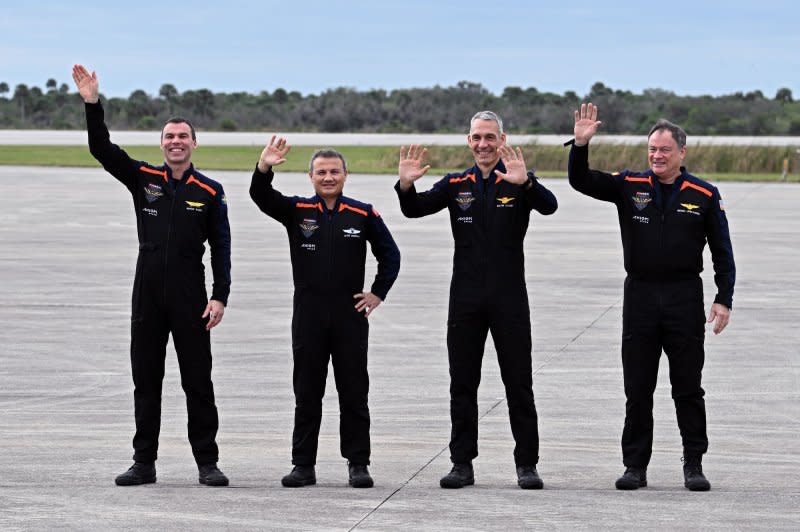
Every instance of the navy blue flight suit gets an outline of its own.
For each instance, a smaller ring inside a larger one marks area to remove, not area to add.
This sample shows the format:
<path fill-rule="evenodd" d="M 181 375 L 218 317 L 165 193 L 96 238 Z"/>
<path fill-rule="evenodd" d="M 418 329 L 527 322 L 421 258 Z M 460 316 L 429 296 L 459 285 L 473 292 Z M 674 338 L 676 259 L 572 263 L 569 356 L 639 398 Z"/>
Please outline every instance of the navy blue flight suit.
<path fill-rule="evenodd" d="M 505 388 L 512 431 L 516 443 L 514 454 L 516 466 L 537 465 L 539 456 L 538 421 L 532 388 L 532 346 L 530 312 L 525 279 L 523 242 L 529 225 L 530 211 L 534 209 L 547 216 L 557 210 L 557 199 L 529 172 L 529 180 L 523 185 L 512 184 L 497 177 L 495 171 L 507 171 L 500 161 L 485 180 L 477 165 L 460 173 L 448 174 L 427 191 L 418 193 L 414 187 L 402 193 L 398 182 L 395 186 L 403 214 L 411 218 L 426 216 L 448 208 L 455 247 L 448 316 L 447 342 L 450 372 L 451 456 L 452 463 L 466 463 L 478 456 L 478 416 L 477 393 L 481 375 L 481 366 L 487 334 L 491 331 Z"/>
<path fill-rule="evenodd" d="M 211 377 L 212 362 L 209 332 L 205 327 L 208 320 L 201 317 L 208 302 L 202 258 L 207 240 L 210 246 L 213 277 L 212 299 L 227 304 L 230 288 L 230 232 L 225 194 L 221 185 L 190 167 L 180 179 L 174 179 L 168 165 L 155 166 L 131 159 L 118 145 L 111 143 L 102 105 L 85 103 L 90 152 L 103 166 L 131 192 L 136 216 L 139 248 L 132 298 L 131 337 L 131 359 L 134 388 L 136 431 L 133 441 L 134 461 L 151 462 L 156 460 L 160 427 L 162 385 L 168 337 L 171 332 L 177 354 L 182 386 L 186 396 L 188 416 L 188 433 L 195 461 L 201 465 L 217 463 L 218 459 L 216 439 L 218 416 Z"/>
<path fill-rule="evenodd" d="M 727 220 L 720 194 L 716 187 L 688 173 L 681 166 L 681 174 L 671 186 L 663 185 L 652 171 L 611 174 L 589 169 L 588 145 L 580 147 L 572 144 L 569 161 L 569 182 L 578 192 L 616 204 L 621 231 L 626 277 L 624 287 L 622 356 L 626 402 L 626 416 L 622 439 L 623 462 L 626 467 L 646 468 L 651 458 L 653 433 L 653 394 L 656 386 L 659 360 L 663 348 L 669 361 L 670 380 L 685 457 L 700 458 L 707 450 L 706 415 L 701 377 L 704 360 L 705 315 L 701 274 L 703 267 L 703 249 L 708 241 L 714 267 L 717 292 L 714 301 L 731 309 L 735 279 L 735 267 Z"/>
<path fill-rule="evenodd" d="M 399 272 L 400 253 L 387 227 L 372 206 L 341 195 L 331 210 L 318 195 L 309 198 L 284 196 L 272 187 L 273 170 L 263 173 L 256 168 L 251 181 L 250 195 L 260 210 L 285 226 L 288 234 L 295 292 L 292 317 L 293 387 L 296 401 L 291 463 L 308 467 L 316 463 L 322 407 L 329 358 L 332 362 L 339 400 L 341 453 L 350 463 L 368 465 L 370 457 L 367 354 L 368 348 L 368 319 L 354 308 L 357 301 L 353 296 L 364 289 L 367 241 L 378 263 L 376 276 L 370 291 L 384 301 Z"/>

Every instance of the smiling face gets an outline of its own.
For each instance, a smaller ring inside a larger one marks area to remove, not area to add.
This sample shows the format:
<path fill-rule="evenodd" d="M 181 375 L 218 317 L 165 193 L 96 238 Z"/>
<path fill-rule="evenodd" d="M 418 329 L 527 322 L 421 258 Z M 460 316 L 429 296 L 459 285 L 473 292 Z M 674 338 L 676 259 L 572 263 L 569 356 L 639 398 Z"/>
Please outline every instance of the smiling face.
<path fill-rule="evenodd" d="M 197 147 L 197 143 L 192 137 L 192 133 L 191 126 L 187 123 L 170 123 L 165 125 L 162 131 L 161 142 L 161 147 L 164 154 L 165 161 L 171 166 L 179 166 L 189 164 L 193 150 Z"/>
<path fill-rule="evenodd" d="M 506 143 L 506 134 L 501 134 L 498 123 L 492 120 L 477 119 L 472 122 L 469 134 L 467 140 L 477 165 L 484 174 L 492 170 L 499 160 L 500 156 L 497 149 Z"/>
<path fill-rule="evenodd" d="M 313 187 L 317 195 L 328 203 L 335 200 L 342 193 L 347 174 L 342 160 L 337 157 L 318 157 L 314 159 L 311 172 L 309 174 Z"/>
<path fill-rule="evenodd" d="M 653 132 L 648 139 L 648 158 L 651 169 L 661 182 L 669 183 L 673 182 L 681 173 L 680 168 L 686 153 L 686 146 L 680 147 L 670 131 L 666 129 L 660 129 Z"/>

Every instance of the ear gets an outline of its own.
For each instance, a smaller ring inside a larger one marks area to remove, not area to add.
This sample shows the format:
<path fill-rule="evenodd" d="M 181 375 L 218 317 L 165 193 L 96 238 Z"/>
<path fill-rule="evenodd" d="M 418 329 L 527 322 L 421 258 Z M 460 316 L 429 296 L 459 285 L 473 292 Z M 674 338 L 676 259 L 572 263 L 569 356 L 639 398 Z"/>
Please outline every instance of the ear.
<path fill-rule="evenodd" d="M 502 146 L 506 144 L 507 137 L 505 133 L 502 133 L 500 137 L 500 146 Z"/>

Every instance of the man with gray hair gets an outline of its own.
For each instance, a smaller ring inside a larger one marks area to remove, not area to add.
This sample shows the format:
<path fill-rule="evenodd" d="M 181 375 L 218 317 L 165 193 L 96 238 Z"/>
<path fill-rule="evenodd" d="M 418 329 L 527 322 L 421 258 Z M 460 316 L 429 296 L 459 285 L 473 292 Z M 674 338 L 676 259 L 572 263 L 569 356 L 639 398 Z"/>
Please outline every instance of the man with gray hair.
<path fill-rule="evenodd" d="M 588 144 L 600 125 L 597 106 L 587 103 L 574 112 L 574 133 L 568 167 L 569 182 L 578 192 L 616 205 L 622 238 L 625 271 L 622 337 L 622 357 L 626 410 L 622 441 L 624 473 L 616 482 L 616 489 L 632 490 L 647 486 L 646 470 L 651 458 L 653 438 L 653 396 L 657 381 L 659 360 L 663 349 L 669 361 L 672 395 L 683 445 L 684 486 L 693 491 L 708 491 L 711 485 L 702 472 L 701 460 L 708 447 L 704 393 L 701 383 L 704 354 L 705 317 L 701 273 L 703 269 L 703 251 L 707 241 L 711 252 L 717 290 L 707 321 L 714 322 L 713 331 L 717 335 L 728 325 L 735 281 L 735 267 L 727 220 L 720 194 L 716 187 L 688 173 L 682 164 L 686 154 L 686 133 L 678 126 L 666 120 L 659 120 L 648 133 L 648 155 L 650 170 L 642 172 L 621 171 L 613 174 L 590 169 L 588 161 Z"/>
<path fill-rule="evenodd" d="M 400 253 L 383 220 L 372 206 L 344 196 L 342 192 L 348 174 L 344 156 L 335 150 L 319 150 L 311 157 L 309 175 L 316 195 L 309 198 L 285 196 L 273 188 L 273 168 L 283 163 L 290 148 L 285 139 L 273 137 L 261 154 L 253 175 L 250 190 L 251 198 L 262 211 L 285 226 L 289 238 L 293 277 L 295 286 L 292 323 L 293 383 L 296 404 L 292 448 L 292 471 L 281 479 L 285 487 L 298 487 L 316 484 L 315 467 L 328 363 L 332 362 L 340 409 L 340 451 L 347 460 L 350 487 L 372 488 L 373 480 L 368 471 L 370 452 L 368 395 L 369 381 L 367 369 L 368 317 L 385 299 L 399 272 Z M 364 291 L 366 247 L 368 241 L 378 262 L 376 275 L 370 291 Z"/>
<path fill-rule="evenodd" d="M 478 456 L 478 412 L 477 397 L 484 348 L 489 330 L 492 335 L 505 388 L 512 431 L 516 443 L 514 454 L 518 485 L 524 489 L 542 489 L 543 483 L 536 468 L 539 456 L 538 420 L 532 388 L 532 346 L 530 312 L 525 280 L 523 243 L 532 209 L 549 216 L 558 208 L 554 195 L 539 183 L 533 171 L 527 171 L 521 150 L 507 145 L 500 118 L 492 111 L 482 111 L 472 117 L 467 141 L 475 161 L 474 166 L 462 172 L 448 174 L 428 191 L 417 193 L 414 183 L 431 168 L 424 161 L 427 149 L 416 145 L 400 149 L 399 180 L 395 187 L 403 214 L 413 219 L 448 209 L 455 247 L 448 316 L 447 341 L 450 372 L 451 455 L 452 471 L 439 481 L 442 488 L 459 488 L 474 484 L 472 460 Z"/>

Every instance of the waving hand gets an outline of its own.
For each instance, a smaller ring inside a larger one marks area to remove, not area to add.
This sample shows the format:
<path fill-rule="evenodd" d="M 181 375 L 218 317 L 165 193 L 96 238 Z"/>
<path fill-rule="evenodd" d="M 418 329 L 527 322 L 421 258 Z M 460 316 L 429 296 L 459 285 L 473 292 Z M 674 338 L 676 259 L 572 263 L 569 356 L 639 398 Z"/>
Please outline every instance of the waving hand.
<path fill-rule="evenodd" d="M 291 149 L 291 146 L 287 144 L 286 139 L 282 137 L 276 139 L 274 134 L 263 150 L 257 165 L 259 170 L 263 173 L 267 172 L 270 167 L 280 165 L 286 161 L 285 157 Z"/>
<path fill-rule="evenodd" d="M 403 145 L 400 149 L 400 159 L 398 168 L 398 172 L 400 184 L 400 189 L 404 191 L 410 189 L 414 182 L 421 177 L 430 169 L 430 165 L 422 165 L 427 154 L 427 149 L 419 145 L 411 145 L 407 150 Z"/>
<path fill-rule="evenodd" d="M 97 103 L 99 99 L 99 85 L 97 77 L 94 71 L 90 73 L 83 65 L 76 64 L 73 65 L 72 76 L 80 95 L 86 103 Z"/>
<path fill-rule="evenodd" d="M 602 122 L 597 120 L 598 112 L 598 107 L 591 103 L 585 104 L 581 104 L 580 110 L 575 110 L 574 115 L 575 122 L 574 129 L 575 145 L 582 146 L 586 145 L 595 134 Z"/>

